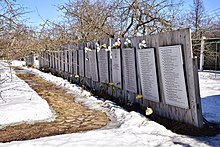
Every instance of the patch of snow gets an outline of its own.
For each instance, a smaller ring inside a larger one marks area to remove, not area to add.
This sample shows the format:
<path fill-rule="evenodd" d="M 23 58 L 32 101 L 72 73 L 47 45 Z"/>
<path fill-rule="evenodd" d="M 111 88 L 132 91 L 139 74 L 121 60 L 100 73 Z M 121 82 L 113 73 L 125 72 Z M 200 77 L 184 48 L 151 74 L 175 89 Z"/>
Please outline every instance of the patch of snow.
<path fill-rule="evenodd" d="M 203 72 L 199 72 L 199 76 L 200 88 L 200 93 L 202 98 L 208 97 L 209 96 L 220 95 L 220 73 L 215 72 L 217 73 Z"/>
<path fill-rule="evenodd" d="M 26 62 L 24 61 L 13 60 L 11 63 L 12 66 L 25 66 L 26 64 Z"/>

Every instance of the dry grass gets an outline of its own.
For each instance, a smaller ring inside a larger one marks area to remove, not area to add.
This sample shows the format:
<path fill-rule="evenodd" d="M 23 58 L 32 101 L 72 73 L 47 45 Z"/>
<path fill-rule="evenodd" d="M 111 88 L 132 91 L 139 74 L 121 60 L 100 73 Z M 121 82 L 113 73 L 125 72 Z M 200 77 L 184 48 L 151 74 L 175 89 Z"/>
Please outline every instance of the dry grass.
<path fill-rule="evenodd" d="M 32 124 L 24 124 L 13 126 L 9 126 L 0 131 L 0 142 L 6 142 L 18 140 L 25 140 L 38 138 L 48 136 L 71 133 L 81 131 L 91 130 L 100 128 L 104 126 L 108 123 L 108 117 L 103 113 L 98 111 L 92 110 L 75 102 L 74 101 L 74 95 L 66 92 L 66 90 L 44 80 L 39 77 L 37 77 L 33 74 L 17 74 L 18 77 L 26 81 L 40 96 L 46 100 L 56 113 L 56 117 L 55 121 L 51 122 L 43 122 Z"/>

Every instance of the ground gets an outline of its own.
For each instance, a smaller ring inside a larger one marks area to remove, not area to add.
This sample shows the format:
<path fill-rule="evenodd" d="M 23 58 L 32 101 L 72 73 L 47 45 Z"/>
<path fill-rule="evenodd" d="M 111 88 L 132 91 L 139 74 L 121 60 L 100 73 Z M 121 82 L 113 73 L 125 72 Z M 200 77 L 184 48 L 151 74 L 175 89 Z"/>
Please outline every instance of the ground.
<path fill-rule="evenodd" d="M 12 126 L 9 126 L 0 131 L 0 142 L 6 142 L 18 140 L 25 140 L 54 135 L 71 133 L 81 131 L 96 129 L 100 128 L 104 126 L 108 123 L 108 117 L 103 113 L 99 111 L 92 110 L 75 102 L 74 101 L 74 93 L 69 93 L 63 88 L 55 85 L 46 81 L 41 78 L 34 75 L 34 74 L 27 73 L 21 72 L 24 74 L 17 74 L 17 76 L 25 81 L 43 98 L 44 98 L 55 112 L 56 117 L 55 121 L 51 122 L 44 122 L 32 124 L 24 124 Z"/>
<path fill-rule="evenodd" d="M 0 143 L 0 146 L 14 147 L 25 146 L 31 147 L 32 146 L 47 146 L 51 147 L 60 146 L 70 146 L 68 147 L 77 146 L 151 146 L 173 146 L 177 147 L 184 146 L 184 147 L 197 146 L 205 147 L 210 146 L 220 146 L 220 135 L 218 132 L 209 136 L 206 134 L 202 134 L 203 136 L 198 137 L 186 135 L 176 134 L 177 130 L 182 130 L 186 132 L 196 132 L 197 136 L 205 131 L 194 131 L 195 128 L 189 127 L 186 125 L 168 120 L 160 119 L 163 125 L 157 123 L 134 111 L 127 111 L 111 101 L 105 100 L 96 96 L 92 96 L 89 92 L 82 89 L 82 88 L 63 79 L 46 73 L 41 72 L 35 69 L 24 68 L 32 73 L 27 78 L 33 78 L 33 73 L 41 78 L 54 84 L 60 88 L 53 88 L 57 90 L 64 86 L 63 96 L 70 93 L 74 93 L 70 99 L 65 101 L 71 102 L 74 98 L 75 102 L 98 112 L 105 112 L 108 116 L 110 120 L 108 122 L 106 127 L 89 131 L 82 131 L 74 133 L 51 136 L 28 140 L 20 141 L 15 141 L 4 143 Z M 206 74 L 202 73 L 200 77 L 204 85 L 200 85 L 203 91 L 209 91 L 209 95 L 204 96 L 202 92 L 202 102 L 207 108 L 204 109 L 204 116 L 213 122 L 219 122 L 219 119 L 213 116 L 219 116 L 219 107 L 218 103 L 220 86 L 220 74 L 215 78 L 209 73 Z M 38 94 L 46 93 L 47 98 L 56 96 L 44 90 L 51 86 L 45 86 L 45 83 L 41 83 L 45 88 L 42 87 L 42 92 Z M 21 116 L 24 115 L 18 112 L 22 110 L 23 105 L 20 106 L 16 113 L 14 110 L 14 116 L 19 113 Z M 20 132 L 20 135 L 30 134 L 27 129 Z M 39 86 L 40 83 L 34 83 L 27 80 L 31 86 Z M 8 103 L 0 102 L 2 111 L 2 106 Z M 41 133 L 41 128 L 34 133 Z M 212 128 L 212 131 L 218 130 L 218 126 L 217 128 Z M 174 129 L 170 132 L 169 126 Z M 6 99 L 9 103 L 12 99 Z M 17 135 L 11 134 L 12 138 Z M 215 97 L 213 102 L 213 92 Z M 21 97 L 16 97 L 16 99 L 21 99 Z M 63 112 L 58 109 L 58 112 L 65 113 Z M 31 108 L 28 106 L 24 109 Z M 49 124 L 47 121 L 43 123 Z M 57 102 L 59 107 L 60 102 Z M 212 125 L 207 127 L 213 127 Z M 20 125 L 21 129 L 22 125 Z M 27 136 L 27 138 L 31 136 Z"/>

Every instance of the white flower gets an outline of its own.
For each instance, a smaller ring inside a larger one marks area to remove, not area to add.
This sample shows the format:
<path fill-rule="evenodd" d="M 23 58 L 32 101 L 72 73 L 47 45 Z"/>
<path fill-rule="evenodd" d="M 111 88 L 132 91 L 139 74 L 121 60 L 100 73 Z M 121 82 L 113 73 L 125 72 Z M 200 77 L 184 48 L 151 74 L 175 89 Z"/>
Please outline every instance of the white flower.
<path fill-rule="evenodd" d="M 100 51 L 100 47 L 98 45 L 97 50 L 98 53 Z"/>
<path fill-rule="evenodd" d="M 130 45 L 131 41 L 130 40 L 127 41 Z"/>
<path fill-rule="evenodd" d="M 85 53 L 88 53 L 86 52 L 91 51 L 91 49 L 86 47 L 85 48 Z"/>
<path fill-rule="evenodd" d="M 98 42 L 97 41 L 96 43 L 95 43 L 98 48 L 99 46 Z"/>
<path fill-rule="evenodd" d="M 141 43 L 139 43 L 139 47 L 140 49 L 147 48 L 146 41 L 144 40 L 143 39 Z"/>

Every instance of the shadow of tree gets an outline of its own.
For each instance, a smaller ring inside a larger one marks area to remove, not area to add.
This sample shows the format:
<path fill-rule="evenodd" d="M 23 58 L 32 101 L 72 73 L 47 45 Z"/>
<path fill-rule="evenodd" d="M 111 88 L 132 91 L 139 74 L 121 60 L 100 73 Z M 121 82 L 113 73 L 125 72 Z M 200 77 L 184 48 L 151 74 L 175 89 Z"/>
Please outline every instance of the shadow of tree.
<path fill-rule="evenodd" d="M 211 95 L 213 96 L 209 96 L 202 98 L 201 103 L 202 101 L 202 109 L 203 115 L 209 122 L 216 123 L 220 124 L 220 110 L 219 112 L 220 108 L 220 95 Z"/>

